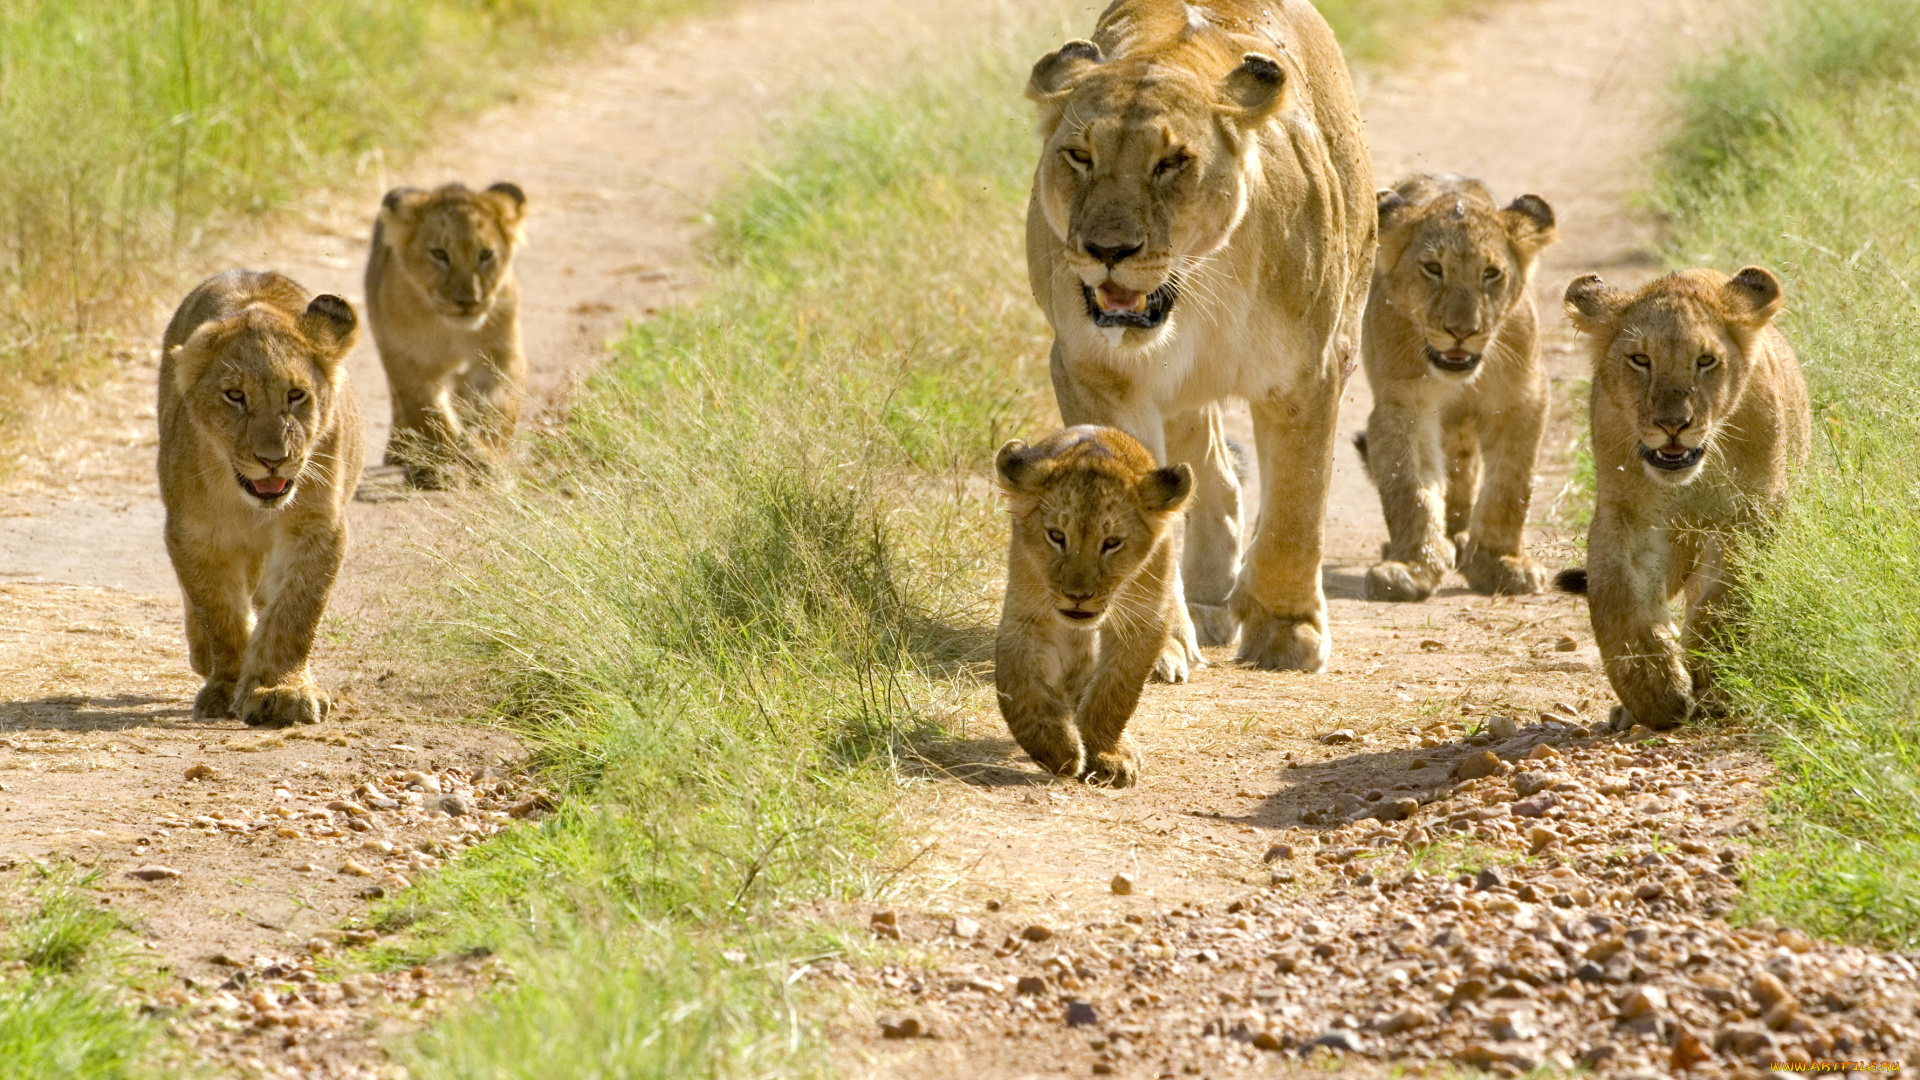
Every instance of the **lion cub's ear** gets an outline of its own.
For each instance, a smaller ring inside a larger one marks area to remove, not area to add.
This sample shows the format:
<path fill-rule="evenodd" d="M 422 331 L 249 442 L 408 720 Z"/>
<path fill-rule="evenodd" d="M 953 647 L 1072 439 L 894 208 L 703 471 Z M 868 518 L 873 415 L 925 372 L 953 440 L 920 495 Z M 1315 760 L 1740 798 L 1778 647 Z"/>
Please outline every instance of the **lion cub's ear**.
<path fill-rule="evenodd" d="M 1553 242 L 1557 236 L 1555 217 L 1550 205 L 1537 195 L 1527 194 L 1520 196 L 1497 214 L 1516 252 L 1524 260 L 1530 261 L 1542 250 Z"/>
<path fill-rule="evenodd" d="M 1722 306 L 1729 322 L 1757 329 L 1769 323 L 1782 309 L 1784 301 L 1782 284 L 1772 272 L 1761 266 L 1747 266 L 1730 279 L 1724 287 Z"/>
<path fill-rule="evenodd" d="M 1004 487 L 1009 494 L 1034 494 L 1044 482 L 1049 471 L 1045 467 L 1044 459 L 1030 452 L 1032 448 L 1022 441 L 1015 439 L 1005 443 L 996 455 L 995 467 Z"/>
<path fill-rule="evenodd" d="M 1179 510 L 1185 503 L 1192 491 L 1194 480 L 1192 468 L 1183 462 L 1173 466 L 1156 469 L 1146 474 L 1138 483 L 1136 489 L 1144 509 L 1150 512 L 1170 514 Z"/>
<path fill-rule="evenodd" d="M 1626 294 L 1607 285 L 1598 274 L 1589 274 L 1575 279 L 1568 286 L 1564 299 L 1566 312 L 1577 329 L 1590 334 L 1598 334 L 1612 325 L 1624 309 L 1629 298 Z"/>
<path fill-rule="evenodd" d="M 358 329 L 358 320 L 349 302 L 334 294 L 322 294 L 314 297 L 297 321 L 300 331 L 314 347 L 319 360 L 331 379 L 336 379 L 345 369 L 343 361 L 354 345 Z"/>
<path fill-rule="evenodd" d="M 392 189 L 382 199 L 380 217 L 391 222 L 401 224 L 410 223 L 419 209 L 427 200 L 429 193 L 421 189 L 403 186 Z"/>
<path fill-rule="evenodd" d="M 1097 44 L 1082 38 L 1067 41 L 1059 49 L 1042 57 L 1033 67 L 1025 93 L 1032 101 L 1044 103 L 1071 89 L 1074 83 L 1090 69 L 1104 62 L 1104 55 Z"/>
<path fill-rule="evenodd" d="M 1284 104 L 1286 77 L 1284 71 L 1275 59 L 1260 53 L 1250 52 L 1243 55 L 1243 62 L 1224 79 L 1220 89 L 1235 118 L 1242 126 L 1253 126 L 1270 118 Z"/>
<path fill-rule="evenodd" d="M 502 181 L 492 184 L 485 192 L 500 213 L 503 221 L 510 226 L 518 226 L 524 217 L 527 198 L 523 190 L 517 185 L 510 182 Z"/>

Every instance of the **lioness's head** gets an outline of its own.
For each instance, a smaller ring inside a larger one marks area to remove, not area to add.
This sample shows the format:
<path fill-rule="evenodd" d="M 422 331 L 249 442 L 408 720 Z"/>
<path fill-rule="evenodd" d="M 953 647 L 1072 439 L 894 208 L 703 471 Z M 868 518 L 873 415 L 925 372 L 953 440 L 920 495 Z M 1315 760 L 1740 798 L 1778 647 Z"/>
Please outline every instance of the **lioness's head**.
<path fill-rule="evenodd" d="M 1210 83 L 1190 72 L 1142 58 L 1106 59 L 1095 43 L 1075 39 L 1039 60 L 1033 70 L 1026 94 L 1039 105 L 1043 149 L 1035 179 L 1035 193 L 1048 225 L 1062 243 L 1068 264 L 1080 280 L 1088 319 L 1130 345 L 1145 345 L 1159 335 L 1180 304 L 1183 273 L 1228 242 L 1247 210 L 1246 157 L 1253 151 L 1255 130 L 1284 106 L 1285 72 L 1273 58 L 1248 52 L 1224 79 Z"/>
<path fill-rule="evenodd" d="M 1034 587 L 1020 578 L 1043 580 L 1051 605 L 1065 624 L 1090 629 L 1101 624 L 1117 588 L 1135 575 L 1191 492 L 1194 477 L 1187 463 L 1161 468 L 1138 442 L 1117 429 L 1081 425 L 1058 432 L 1033 447 L 1014 439 L 999 450 L 995 464 L 1013 513 L 1012 557 L 1029 571 L 1010 575 L 1009 588 Z"/>
<path fill-rule="evenodd" d="M 1632 295 L 1608 286 L 1595 274 L 1573 280 L 1565 295 L 1566 309 L 1576 327 L 1594 338 L 1594 394 L 1604 396 L 1620 414 L 1633 419 L 1638 436 L 1637 451 L 1647 475 L 1660 482 L 1682 485 L 1699 474 L 1703 458 L 1711 451 L 1718 424 L 1734 411 L 1749 379 L 1760 338 L 1784 303 L 1781 282 L 1767 269 L 1750 265 L 1731 278 L 1711 269 L 1687 270 L 1656 280 Z"/>
<path fill-rule="evenodd" d="M 310 458 L 318 436 L 332 429 L 338 396 L 353 392 L 346 384 L 346 358 L 356 339 L 358 322 L 349 302 L 333 294 L 315 296 L 303 311 L 288 312 L 265 302 L 255 302 L 229 318 L 203 323 L 172 352 L 174 388 L 184 402 L 192 421 L 214 445 L 225 449 L 241 496 L 257 507 L 271 509 L 286 506 L 309 475 Z"/>
<path fill-rule="evenodd" d="M 407 277 L 413 281 L 434 311 L 450 322 L 469 329 L 479 327 L 491 310 L 498 287 L 508 272 L 512 258 L 521 241 L 526 198 L 519 186 L 503 182 L 476 193 L 455 182 L 431 191 L 400 187 L 385 195 L 379 215 L 381 228 Z"/>
<path fill-rule="evenodd" d="M 1465 379 L 1477 372 L 1484 352 L 1516 302 L 1523 300 L 1538 253 L 1555 239 L 1555 220 L 1550 206 L 1536 195 L 1523 195 L 1499 209 L 1485 187 L 1477 181 L 1453 177 L 1415 176 L 1377 194 L 1380 244 L 1374 279 L 1383 299 L 1418 328 L 1425 357 L 1436 373 Z"/>

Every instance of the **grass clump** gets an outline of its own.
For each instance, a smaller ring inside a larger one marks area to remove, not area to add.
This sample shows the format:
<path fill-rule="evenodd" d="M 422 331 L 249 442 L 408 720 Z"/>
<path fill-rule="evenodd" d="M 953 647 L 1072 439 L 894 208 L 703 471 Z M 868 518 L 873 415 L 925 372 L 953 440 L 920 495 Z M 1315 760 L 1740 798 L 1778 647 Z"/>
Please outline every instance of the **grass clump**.
<path fill-rule="evenodd" d="M 122 926 L 116 914 L 99 909 L 87 888 L 92 877 L 53 872 L 0 904 L 0 1080 L 113 1080 L 150 1074 L 148 1053 L 153 1043 L 153 1026 L 138 1017 L 114 990 L 116 954 L 108 939 Z"/>
<path fill-rule="evenodd" d="M 0 226 L 0 423 L 18 409 L 29 386 L 81 378 L 152 305 L 152 293 L 176 291 L 186 263 L 210 250 L 222 227 L 388 161 L 397 165 L 443 117 L 499 99 L 519 72 L 599 33 L 704 5 L 704 0 L 187 0 L 11 0 L 0 9 Z"/>
<path fill-rule="evenodd" d="M 1744 559 L 1745 596 L 1737 640 L 1719 667 L 1737 708 L 1765 722 L 1782 776 L 1774 800 L 1785 841 L 1750 874 L 1748 906 L 1830 935 L 1913 949 L 1920 940 L 1920 691 L 1920 481 L 1912 468 L 1920 453 L 1920 245 L 1911 225 L 1920 197 L 1920 6 L 1909 0 L 1840 0 L 1823 5 L 1779 4 L 1738 47 L 1684 79 L 1685 119 L 1658 194 L 1676 223 L 1671 256 L 1682 265 L 1769 265 L 1788 287 L 1783 327 L 1797 346 L 1812 391 L 1815 455 L 1775 536 Z"/>

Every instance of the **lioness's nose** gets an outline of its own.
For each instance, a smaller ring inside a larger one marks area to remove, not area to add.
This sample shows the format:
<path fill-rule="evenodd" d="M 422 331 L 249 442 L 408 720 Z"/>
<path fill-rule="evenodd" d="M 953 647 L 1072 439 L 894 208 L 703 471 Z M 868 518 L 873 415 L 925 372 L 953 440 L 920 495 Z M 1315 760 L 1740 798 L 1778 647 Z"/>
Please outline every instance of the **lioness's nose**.
<path fill-rule="evenodd" d="M 1671 437 L 1677 438 L 1679 434 L 1691 426 L 1691 418 L 1686 416 L 1666 415 L 1655 417 L 1655 423 Z"/>
<path fill-rule="evenodd" d="M 1102 244 L 1089 240 L 1085 245 L 1085 249 L 1090 256 L 1111 267 L 1136 254 L 1142 249 L 1143 245 L 1139 243 Z"/>
<path fill-rule="evenodd" d="M 260 454 L 256 453 L 256 460 L 263 466 L 271 470 L 276 468 L 288 460 L 289 455 L 284 454 L 275 458 L 270 458 Z"/>
<path fill-rule="evenodd" d="M 1063 591 L 1062 596 L 1076 604 L 1081 604 L 1093 598 L 1096 593 L 1091 590 L 1085 591 Z"/>

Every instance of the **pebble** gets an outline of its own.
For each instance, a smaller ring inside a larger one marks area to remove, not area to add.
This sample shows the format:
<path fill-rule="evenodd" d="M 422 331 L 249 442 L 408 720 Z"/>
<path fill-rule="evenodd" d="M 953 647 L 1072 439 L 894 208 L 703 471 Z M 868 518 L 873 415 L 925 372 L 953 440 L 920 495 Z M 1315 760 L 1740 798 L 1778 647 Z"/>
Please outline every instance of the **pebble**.
<path fill-rule="evenodd" d="M 1562 802 L 1559 796 L 1550 791 L 1541 791 L 1536 794 L 1514 802 L 1511 807 L 1511 814 L 1516 817 L 1541 817 Z"/>
<path fill-rule="evenodd" d="M 978 938 L 984 929 L 979 921 L 965 915 L 955 915 L 952 920 L 950 926 L 950 931 L 954 936 L 963 940 L 972 940 Z"/>
<path fill-rule="evenodd" d="M 1475 887 L 1481 891 L 1500 887 L 1505 884 L 1504 878 L 1496 868 L 1488 867 L 1479 871 L 1475 878 Z"/>
<path fill-rule="evenodd" d="M 1429 762 L 1423 757 L 1416 756 L 1410 760 L 1407 767 L 1409 771 L 1416 771 L 1428 767 Z"/>
<path fill-rule="evenodd" d="M 1364 1052 L 1364 1044 L 1358 1035 L 1351 1031 L 1341 1028 L 1332 1028 L 1302 1046 L 1303 1053 L 1314 1047 L 1324 1047 L 1341 1052 L 1359 1054 Z"/>
<path fill-rule="evenodd" d="M 886 1039 L 932 1038 L 932 1032 L 918 1018 L 907 1017 L 894 1022 L 881 1021 L 882 1034 Z"/>
<path fill-rule="evenodd" d="M 1110 890 L 1114 895 L 1127 896 L 1133 894 L 1135 882 L 1131 875 L 1124 873 L 1118 873 L 1110 881 Z"/>
<path fill-rule="evenodd" d="M 1558 760 L 1562 755 L 1552 746 L 1544 742 L 1535 746 L 1533 750 L 1527 755 L 1527 760 L 1550 762 Z"/>
<path fill-rule="evenodd" d="M 339 873 L 351 876 L 364 877 L 372 876 L 372 871 L 354 860 L 346 860 L 339 869 Z"/>
<path fill-rule="evenodd" d="M 430 773 L 415 770 L 403 773 L 403 782 L 409 785 L 416 785 L 426 792 L 433 794 L 440 794 L 443 790 L 441 782 L 437 777 Z"/>
<path fill-rule="evenodd" d="M 1355 740 L 1355 732 L 1350 729 L 1337 729 L 1322 736 L 1320 741 L 1327 745 L 1339 745 L 1351 743 Z"/>
<path fill-rule="evenodd" d="M 1065 1022 L 1070 1027 L 1092 1026 L 1099 1022 L 1099 1014 L 1091 1002 L 1075 998 L 1068 1003 L 1065 1014 Z"/>
<path fill-rule="evenodd" d="M 1015 989 L 1016 994 L 1023 996 L 1037 996 L 1047 992 L 1047 982 L 1042 976 L 1029 975 L 1020 977 L 1017 981 Z"/>
<path fill-rule="evenodd" d="M 1398 821 L 1407 819 L 1417 813 L 1420 807 L 1418 800 L 1410 797 L 1402 797 L 1382 801 L 1374 810 L 1373 816 L 1382 821 Z"/>
<path fill-rule="evenodd" d="M 1276 844 L 1267 849 L 1263 857 L 1263 862 L 1270 863 L 1282 860 L 1292 860 L 1295 855 L 1295 850 L 1290 844 Z"/>
<path fill-rule="evenodd" d="M 433 808 L 445 813 L 453 817 L 463 817 L 470 816 L 473 812 L 471 803 L 465 798 L 457 794 L 449 794 L 441 797 L 433 803 Z"/>
<path fill-rule="evenodd" d="M 159 864 L 148 864 L 136 868 L 127 872 L 127 876 L 147 882 L 177 879 L 183 876 L 181 871 L 172 867 Z"/>
<path fill-rule="evenodd" d="M 1488 718 L 1487 725 L 1488 732 L 1493 738 L 1503 740 L 1513 738 L 1518 734 L 1519 726 L 1517 718 L 1509 714 L 1496 714 Z"/>
<path fill-rule="evenodd" d="M 1054 936 L 1054 932 L 1044 925 L 1034 924 L 1024 928 L 1021 933 L 1021 937 L 1027 941 L 1036 943 L 1048 941 Z"/>
<path fill-rule="evenodd" d="M 1667 999 L 1665 993 L 1659 987 L 1648 986 L 1634 989 L 1619 1002 L 1619 1012 L 1624 1019 L 1633 1019 L 1648 1015 L 1662 1013 L 1667 1007 Z"/>
<path fill-rule="evenodd" d="M 1504 764 L 1492 751 L 1482 750 L 1463 758 L 1455 767 L 1452 775 L 1457 780 L 1475 779 L 1497 774 L 1503 770 Z"/>
<path fill-rule="evenodd" d="M 371 810 L 355 802 L 344 800 L 332 800 L 327 805 L 327 809 L 331 811 L 348 814 L 351 818 L 360 819 L 366 819 L 371 817 Z"/>
<path fill-rule="evenodd" d="M 200 763 L 188 767 L 184 773 L 184 778 L 189 781 L 195 781 L 205 779 L 214 779 L 216 775 L 216 770 L 208 764 Z"/>
<path fill-rule="evenodd" d="M 869 922 L 869 929 L 875 936 L 891 940 L 901 940 L 901 933 L 898 926 L 897 912 L 889 910 L 875 912 L 871 916 Z"/>

